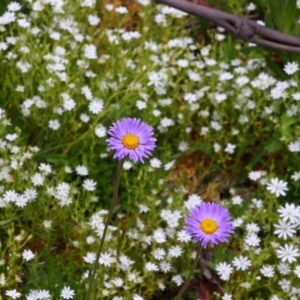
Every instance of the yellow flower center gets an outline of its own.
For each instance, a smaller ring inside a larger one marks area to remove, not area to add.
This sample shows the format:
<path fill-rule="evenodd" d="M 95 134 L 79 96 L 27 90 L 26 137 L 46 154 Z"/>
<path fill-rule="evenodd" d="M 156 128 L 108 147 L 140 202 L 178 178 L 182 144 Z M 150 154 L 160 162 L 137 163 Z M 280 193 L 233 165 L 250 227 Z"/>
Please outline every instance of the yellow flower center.
<path fill-rule="evenodd" d="M 199 228 L 205 233 L 208 234 L 212 234 L 216 232 L 218 228 L 218 226 L 215 220 L 211 219 L 204 219 L 200 224 Z"/>
<path fill-rule="evenodd" d="M 136 149 L 139 145 L 139 139 L 136 135 L 132 134 L 126 134 L 122 139 L 122 144 L 123 144 L 125 148 L 130 149 Z"/>

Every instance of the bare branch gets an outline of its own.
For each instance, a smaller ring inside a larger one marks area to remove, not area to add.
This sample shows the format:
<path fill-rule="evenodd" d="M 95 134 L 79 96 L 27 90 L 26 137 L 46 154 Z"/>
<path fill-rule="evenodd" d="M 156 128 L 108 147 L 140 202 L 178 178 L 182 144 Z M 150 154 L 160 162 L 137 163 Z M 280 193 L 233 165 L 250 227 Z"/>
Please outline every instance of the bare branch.
<path fill-rule="evenodd" d="M 252 43 L 266 47 L 294 53 L 300 53 L 300 38 L 286 34 L 270 28 L 260 25 L 254 21 L 246 18 L 242 18 L 214 9 L 183 0 L 155 0 L 159 3 L 167 5 L 192 15 L 198 16 L 216 24 L 225 29 L 230 33 L 247 42 Z"/>

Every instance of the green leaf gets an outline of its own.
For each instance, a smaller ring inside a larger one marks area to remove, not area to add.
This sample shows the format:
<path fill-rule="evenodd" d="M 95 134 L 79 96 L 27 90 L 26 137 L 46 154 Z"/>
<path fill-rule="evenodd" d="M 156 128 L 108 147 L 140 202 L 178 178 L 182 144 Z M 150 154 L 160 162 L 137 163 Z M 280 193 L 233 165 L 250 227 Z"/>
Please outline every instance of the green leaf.
<path fill-rule="evenodd" d="M 296 1 L 294 0 L 271 0 L 270 2 L 269 0 L 270 9 L 270 13 L 275 24 L 277 29 L 286 33 L 291 33 L 293 28 L 293 25 L 295 22 L 297 10 L 296 5 Z"/>
<path fill-rule="evenodd" d="M 71 164 L 70 163 L 70 159 L 67 155 L 61 154 L 56 154 L 46 157 L 46 161 L 53 164 L 58 165 L 63 165 L 63 166 Z"/>
<path fill-rule="evenodd" d="M 291 138 L 293 135 L 293 130 L 292 125 L 298 123 L 298 119 L 291 117 L 290 117 L 285 114 L 281 116 L 280 121 L 280 131 L 282 136 L 287 138 Z"/>
<path fill-rule="evenodd" d="M 287 79 L 287 77 L 280 67 L 271 59 L 269 58 L 271 57 L 267 56 L 265 57 L 267 66 L 272 70 L 275 75 L 279 77 L 280 79 L 285 80 Z"/>
<path fill-rule="evenodd" d="M 227 35 L 226 42 L 224 42 L 224 50 L 226 61 L 232 61 L 230 60 L 234 59 L 235 53 L 234 54 L 234 49 L 232 43 L 232 37 L 231 35 Z"/>
<path fill-rule="evenodd" d="M 264 21 L 266 26 L 271 28 L 275 28 L 274 21 L 273 23 L 272 17 L 269 12 L 265 14 Z"/>
<path fill-rule="evenodd" d="M 252 170 L 257 163 L 259 162 L 266 152 L 266 149 L 265 144 L 262 144 L 255 153 L 252 157 L 249 163 L 247 164 L 246 169 L 248 172 Z"/>
<path fill-rule="evenodd" d="M 281 147 L 282 143 L 278 140 L 274 140 L 272 141 L 265 146 L 266 151 L 269 153 L 273 153 L 278 151 Z"/>
<path fill-rule="evenodd" d="M 3 226 L 4 225 L 12 222 L 12 219 L 10 219 L 6 220 L 0 221 L 0 226 Z"/>

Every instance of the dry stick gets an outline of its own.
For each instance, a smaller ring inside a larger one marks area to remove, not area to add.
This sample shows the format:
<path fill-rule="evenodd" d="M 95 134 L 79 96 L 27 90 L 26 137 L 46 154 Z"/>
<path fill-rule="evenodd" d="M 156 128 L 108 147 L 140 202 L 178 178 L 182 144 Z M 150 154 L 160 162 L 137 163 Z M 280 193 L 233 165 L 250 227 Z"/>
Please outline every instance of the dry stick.
<path fill-rule="evenodd" d="M 300 53 L 300 38 L 286 34 L 270 28 L 260 25 L 254 21 L 246 18 L 241 18 L 222 11 L 199 5 L 183 0 L 156 0 L 157 3 L 165 4 L 169 6 L 180 10 L 189 14 L 203 18 L 220 26 L 227 30 L 230 33 L 247 42 L 278 50 L 281 50 L 294 53 Z"/>
<path fill-rule="evenodd" d="M 182 295 L 188 286 L 193 273 L 196 267 L 201 254 L 202 247 L 201 244 L 200 244 L 197 251 L 196 257 L 191 268 L 189 275 L 184 285 L 181 289 L 178 294 L 175 298 L 175 300 L 179 300 Z"/>
<path fill-rule="evenodd" d="M 86 295 L 85 300 L 89 300 L 93 285 L 99 261 L 100 256 L 104 243 L 109 224 L 113 213 L 113 211 L 116 205 L 118 197 L 118 191 L 120 180 L 122 169 L 125 159 L 125 158 L 120 161 L 115 181 L 114 186 L 113 199 L 109 212 L 105 225 L 100 244 L 97 254 L 95 263 L 94 268 L 91 275 L 91 271 L 89 272 L 89 276 L 90 280 L 87 294 Z"/>

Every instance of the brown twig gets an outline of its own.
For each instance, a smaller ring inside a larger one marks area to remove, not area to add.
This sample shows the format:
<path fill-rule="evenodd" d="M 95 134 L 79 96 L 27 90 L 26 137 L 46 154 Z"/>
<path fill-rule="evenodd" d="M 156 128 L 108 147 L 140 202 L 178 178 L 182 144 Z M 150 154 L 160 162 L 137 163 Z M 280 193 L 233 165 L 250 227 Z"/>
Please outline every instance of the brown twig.
<path fill-rule="evenodd" d="M 157 3 L 165 4 L 172 7 L 192 15 L 198 16 L 216 24 L 225 29 L 230 33 L 247 42 L 274 49 L 295 53 L 300 53 L 300 38 L 286 34 L 276 30 L 260 25 L 254 21 L 253 21 L 248 18 L 242 18 L 217 10 L 190 2 L 183 0 L 156 0 Z"/>

